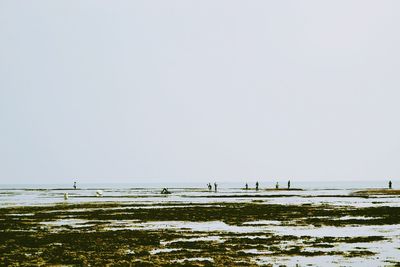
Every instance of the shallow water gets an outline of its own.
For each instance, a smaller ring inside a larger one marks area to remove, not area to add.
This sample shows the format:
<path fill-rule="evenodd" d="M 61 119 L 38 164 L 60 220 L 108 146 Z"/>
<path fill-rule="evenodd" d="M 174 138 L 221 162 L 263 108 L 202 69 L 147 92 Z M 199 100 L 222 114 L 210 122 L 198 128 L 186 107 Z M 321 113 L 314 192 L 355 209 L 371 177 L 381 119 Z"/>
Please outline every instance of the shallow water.
<path fill-rule="evenodd" d="M 74 203 L 72 204 L 95 202 L 115 202 L 159 204 L 166 203 L 190 203 L 243 202 L 260 201 L 272 204 L 286 204 L 290 205 L 305 204 L 319 204 L 340 205 L 358 207 L 381 206 L 400 206 L 400 202 L 398 196 L 378 195 L 367 198 L 353 196 L 352 193 L 361 189 L 305 189 L 301 191 L 293 190 L 282 190 L 277 191 L 271 190 L 244 190 L 240 188 L 221 188 L 216 192 L 201 188 L 169 188 L 172 194 L 168 195 L 160 195 L 161 188 L 134 188 L 100 187 L 103 192 L 103 197 L 96 197 L 96 188 L 81 189 L 75 190 L 67 188 L 35 188 L 31 187 L 17 188 L 12 188 L 0 188 L 0 207 L 9 206 L 24 206 L 47 205 L 66 203 Z M 69 194 L 68 200 L 64 200 L 64 192 Z"/>

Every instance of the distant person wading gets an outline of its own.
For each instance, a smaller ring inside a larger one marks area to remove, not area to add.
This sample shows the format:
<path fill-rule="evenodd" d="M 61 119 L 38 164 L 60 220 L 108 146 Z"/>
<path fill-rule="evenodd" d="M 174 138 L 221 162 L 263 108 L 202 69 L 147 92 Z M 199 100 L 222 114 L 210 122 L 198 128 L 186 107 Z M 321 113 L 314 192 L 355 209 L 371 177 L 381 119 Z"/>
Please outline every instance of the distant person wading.
<path fill-rule="evenodd" d="M 211 183 L 208 183 L 207 186 L 209 191 L 213 190 L 212 189 L 212 187 Z"/>

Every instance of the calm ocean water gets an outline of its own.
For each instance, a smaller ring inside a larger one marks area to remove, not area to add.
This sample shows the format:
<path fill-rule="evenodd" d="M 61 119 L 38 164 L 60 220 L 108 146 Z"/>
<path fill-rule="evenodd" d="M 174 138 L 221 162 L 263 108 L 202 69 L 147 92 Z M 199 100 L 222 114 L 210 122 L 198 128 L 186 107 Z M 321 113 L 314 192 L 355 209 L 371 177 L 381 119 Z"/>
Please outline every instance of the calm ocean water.
<path fill-rule="evenodd" d="M 144 204 L 177 203 L 199 203 L 222 202 L 250 202 L 256 199 L 262 199 L 265 203 L 288 204 L 317 204 L 322 203 L 336 205 L 364 206 L 375 205 L 373 199 L 355 198 L 351 195 L 356 190 L 371 188 L 387 188 L 387 181 L 370 181 L 366 182 L 352 181 L 320 182 L 301 182 L 291 181 L 291 189 L 300 187 L 301 191 L 273 190 L 264 190 L 275 188 L 276 182 L 259 180 L 260 190 L 256 191 L 254 182 L 249 184 L 249 190 L 243 190 L 245 183 L 238 183 L 218 182 L 218 192 L 208 190 L 205 183 L 158 183 L 92 184 L 77 183 L 77 190 L 73 190 L 73 183 L 69 184 L 18 184 L 0 185 L 0 207 L 8 206 L 37 205 L 48 205 L 64 203 L 113 202 L 124 202 Z M 399 198 L 381 196 L 388 205 L 400 205 Z M 169 189 L 172 194 L 168 195 L 160 195 L 161 189 L 164 187 Z M 279 181 L 280 188 L 287 188 L 287 181 Z M 96 193 L 99 189 L 102 193 L 100 198 Z M 395 189 L 397 182 L 392 181 Z M 69 194 L 66 200 L 65 194 Z"/>

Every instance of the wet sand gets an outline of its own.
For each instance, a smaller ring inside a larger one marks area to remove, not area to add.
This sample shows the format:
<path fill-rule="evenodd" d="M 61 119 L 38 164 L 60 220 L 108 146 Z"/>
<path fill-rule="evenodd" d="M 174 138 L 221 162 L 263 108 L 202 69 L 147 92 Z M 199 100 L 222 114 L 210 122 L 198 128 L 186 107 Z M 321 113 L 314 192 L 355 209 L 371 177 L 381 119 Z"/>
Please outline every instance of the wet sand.
<path fill-rule="evenodd" d="M 383 266 L 400 266 L 400 208 L 397 204 L 400 200 L 385 203 L 386 199 L 361 197 L 322 192 L 312 195 L 301 195 L 306 201 L 313 200 L 313 203 L 302 203 L 297 200 L 293 203 L 277 204 L 273 202 L 299 198 L 299 196 L 286 196 L 285 191 L 275 199 L 252 192 L 242 195 L 237 192 L 224 192 L 212 199 L 207 198 L 209 193 L 203 195 L 205 201 L 201 203 L 191 202 L 199 195 L 193 195 L 181 203 L 172 195 L 155 202 L 118 201 L 112 198 L 108 201 L 93 199 L 89 202 L 74 203 L 70 201 L 53 204 L 29 206 L 7 206 L 0 208 L 0 265 L 7 266 L 58 265 L 77 266 L 103 266 L 107 265 L 126 266 L 280 266 L 310 265 L 315 266 L 360 265 Z M 347 205 L 342 203 L 340 199 L 353 202 L 359 201 L 363 204 L 366 200 L 369 205 Z M 183 190 L 181 196 L 186 195 L 195 190 Z M 334 197 L 335 205 L 318 199 L 332 200 Z"/>

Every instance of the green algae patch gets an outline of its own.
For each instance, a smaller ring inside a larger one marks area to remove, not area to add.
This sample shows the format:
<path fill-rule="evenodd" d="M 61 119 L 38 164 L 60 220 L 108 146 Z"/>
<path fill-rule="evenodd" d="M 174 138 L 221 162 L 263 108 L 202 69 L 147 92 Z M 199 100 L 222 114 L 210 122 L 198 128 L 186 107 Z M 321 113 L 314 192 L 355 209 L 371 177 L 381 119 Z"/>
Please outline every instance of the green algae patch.
<path fill-rule="evenodd" d="M 166 203 L 154 205 L 131 203 L 106 203 L 64 204 L 50 206 L 30 207 L 9 207 L 0 209 L 0 265 L 9 266 L 40 266 L 47 265 L 82 266 L 219 266 L 256 266 L 254 259 L 258 255 L 277 256 L 302 256 L 341 255 L 345 257 L 368 257 L 375 253 L 364 249 L 354 249 L 350 251 L 342 251 L 337 246 L 341 244 L 385 242 L 386 238 L 382 236 L 326 237 L 295 236 L 290 234 L 274 234 L 274 225 L 258 226 L 253 222 L 274 220 L 279 226 L 290 227 L 338 226 L 343 227 L 356 224 L 362 226 L 400 224 L 400 207 L 373 207 L 363 208 L 321 205 L 284 205 L 260 203 L 216 203 L 181 205 L 174 203 Z M 205 223 L 215 221 L 224 223 L 218 226 L 228 228 L 215 230 L 205 228 L 197 229 L 186 228 L 184 222 Z M 183 222 L 181 227 L 170 227 L 168 222 Z M 166 222 L 154 228 L 148 227 L 153 223 Z M 352 216 L 366 219 L 344 219 Z M 206 238 L 212 236 L 217 239 Z"/>

